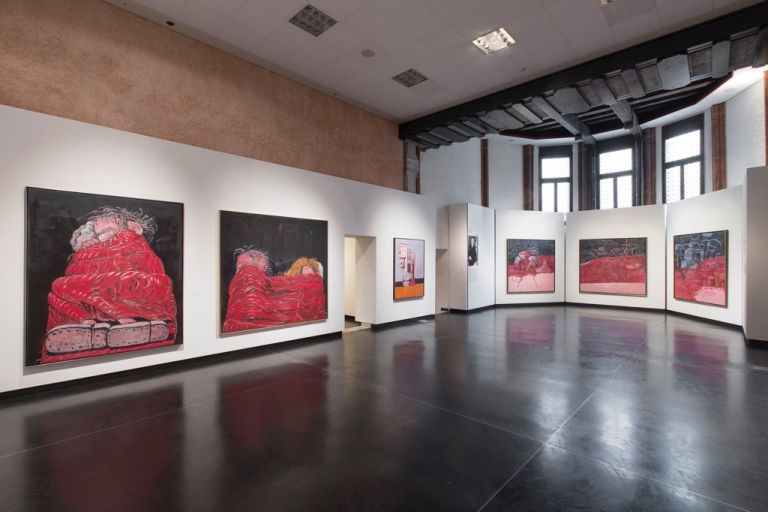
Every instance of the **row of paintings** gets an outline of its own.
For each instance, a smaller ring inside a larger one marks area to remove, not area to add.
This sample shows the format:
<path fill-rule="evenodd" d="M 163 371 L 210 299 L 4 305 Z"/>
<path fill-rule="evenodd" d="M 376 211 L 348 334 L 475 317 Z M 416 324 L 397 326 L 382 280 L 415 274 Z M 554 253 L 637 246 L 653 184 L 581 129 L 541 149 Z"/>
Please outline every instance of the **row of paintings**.
<path fill-rule="evenodd" d="M 27 188 L 25 365 L 38 365 L 181 344 L 183 339 L 183 205 L 179 203 L 31 188 Z M 328 221 L 220 211 L 220 334 L 233 334 L 327 319 L 327 279 Z M 416 299 L 424 296 L 425 240 L 394 239 L 394 300 Z"/>
<path fill-rule="evenodd" d="M 636 296 L 647 296 L 647 238 L 610 238 L 579 240 L 579 293 L 585 293 Z M 727 307 L 727 266 L 728 234 L 727 230 L 673 236 L 674 298 L 678 300 Z M 555 291 L 555 240 L 535 240 L 507 239 L 507 293 L 551 293 Z"/>

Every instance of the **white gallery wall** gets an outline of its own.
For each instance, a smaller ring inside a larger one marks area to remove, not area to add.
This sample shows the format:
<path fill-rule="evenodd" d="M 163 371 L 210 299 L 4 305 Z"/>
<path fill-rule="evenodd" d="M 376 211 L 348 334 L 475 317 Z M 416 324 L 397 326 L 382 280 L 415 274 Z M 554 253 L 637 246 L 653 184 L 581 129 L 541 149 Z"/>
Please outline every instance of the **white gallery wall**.
<path fill-rule="evenodd" d="M 740 185 L 667 205 L 666 257 L 668 266 L 666 294 L 668 310 L 742 326 L 743 316 L 743 242 L 742 215 L 743 191 Z M 673 271 L 674 255 L 673 236 L 712 231 L 728 230 L 728 245 L 727 308 L 677 300 L 674 297 L 674 275 Z"/>
<path fill-rule="evenodd" d="M 522 145 L 499 136 L 500 137 L 489 137 L 488 142 L 489 201 L 489 207 L 496 209 L 512 209 L 521 210 L 523 206 L 523 194 L 522 190 L 523 176 L 523 166 Z"/>
<path fill-rule="evenodd" d="M 0 321 L 5 326 L 0 363 L 0 392 L 192 358 L 217 353 L 341 331 L 344 324 L 344 235 L 374 237 L 375 264 L 374 323 L 384 323 L 434 314 L 436 207 L 431 198 L 198 148 L 3 106 L 0 110 L 0 184 L 0 220 L 6 232 L 6 248 L 0 257 L 3 268 L 0 285 L 7 299 L 0 313 Z M 25 216 L 24 193 L 27 186 L 184 203 L 184 344 L 151 351 L 140 351 L 23 370 L 25 263 L 24 234 Z M 222 338 L 217 337 L 219 308 L 218 211 L 222 210 L 328 220 L 328 317 L 325 321 Z M 397 237 L 425 239 L 425 298 L 394 303 L 392 296 L 393 270 L 393 239 Z"/>
<path fill-rule="evenodd" d="M 566 302 L 659 309 L 665 309 L 665 208 L 663 204 L 619 209 L 586 211 L 566 214 L 566 250 L 565 255 L 566 277 Z M 647 293 L 646 297 L 636 296 L 624 296 L 588 293 L 580 293 L 579 288 L 579 240 L 609 238 L 634 238 L 647 237 Z"/>
<path fill-rule="evenodd" d="M 766 117 L 764 91 L 764 77 L 726 102 L 726 148 L 727 170 L 727 186 L 733 186 L 742 185 L 746 168 L 768 165 L 765 159 L 766 152 L 765 121 Z"/>
<path fill-rule="evenodd" d="M 743 324 L 745 336 L 749 339 L 768 341 L 768 273 L 765 269 L 765 264 L 768 259 L 768 230 L 765 225 L 768 220 L 768 167 L 757 167 L 746 170 L 743 188 L 743 213 L 744 257 L 744 274 L 749 277 L 743 282 Z M 737 261 L 731 266 L 738 266 Z"/>
<path fill-rule="evenodd" d="M 480 204 L 481 200 L 480 164 L 481 160 L 480 139 L 471 139 L 465 142 L 456 143 L 438 148 L 426 150 L 421 153 L 420 177 L 421 193 L 426 196 L 433 198 L 437 207 L 461 203 L 469 203 Z"/>
<path fill-rule="evenodd" d="M 561 303 L 565 301 L 565 275 L 566 271 L 564 263 L 565 247 L 565 214 L 548 212 L 513 210 L 496 210 L 496 245 L 495 300 L 496 304 L 549 303 L 547 302 Z M 555 288 L 554 293 L 507 293 L 507 239 L 555 240 Z"/>
<path fill-rule="evenodd" d="M 469 309 L 468 296 L 468 274 L 466 244 L 468 226 L 467 203 L 448 206 L 449 214 L 449 246 L 448 253 L 449 275 L 449 309 L 453 309 L 465 311 Z"/>

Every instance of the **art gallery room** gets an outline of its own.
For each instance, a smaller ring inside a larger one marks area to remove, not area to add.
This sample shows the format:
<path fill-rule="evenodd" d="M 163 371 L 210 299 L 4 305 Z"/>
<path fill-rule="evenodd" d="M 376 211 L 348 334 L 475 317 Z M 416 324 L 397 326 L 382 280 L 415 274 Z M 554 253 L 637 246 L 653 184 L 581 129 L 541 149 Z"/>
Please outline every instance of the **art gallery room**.
<path fill-rule="evenodd" d="M 8 244 L 1 253 L 0 364 L 0 512 L 433 511 L 767 511 L 768 495 L 768 1 L 740 0 L 310 0 L 1 0 L 0 5 L 0 222 Z"/>

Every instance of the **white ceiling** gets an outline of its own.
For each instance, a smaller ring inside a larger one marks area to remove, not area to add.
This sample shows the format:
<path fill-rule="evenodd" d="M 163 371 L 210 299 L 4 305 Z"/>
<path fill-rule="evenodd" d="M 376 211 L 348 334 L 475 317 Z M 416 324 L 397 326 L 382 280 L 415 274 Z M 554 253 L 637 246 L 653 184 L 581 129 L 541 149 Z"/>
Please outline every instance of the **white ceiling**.
<path fill-rule="evenodd" d="M 402 122 L 466 101 L 694 24 L 755 3 L 760 0 L 614 0 L 611 6 L 602 8 L 598 0 L 104 0 L 112 4 L 159 23 L 172 19 L 176 30 L 392 120 Z M 337 24 L 315 38 L 287 21 L 309 2 L 337 20 Z M 488 57 L 471 44 L 471 40 L 503 25 L 518 43 Z M 416 68 L 430 79 L 409 89 L 390 78 L 410 68 Z M 374 49 L 374 58 L 361 57 L 362 49 Z"/>

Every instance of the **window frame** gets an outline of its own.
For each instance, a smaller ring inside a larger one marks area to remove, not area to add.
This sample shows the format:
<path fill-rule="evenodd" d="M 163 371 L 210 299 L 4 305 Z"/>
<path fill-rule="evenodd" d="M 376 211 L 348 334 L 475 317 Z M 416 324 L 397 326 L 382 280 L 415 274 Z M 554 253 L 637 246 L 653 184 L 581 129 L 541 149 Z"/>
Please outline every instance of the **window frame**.
<path fill-rule="evenodd" d="M 637 153 L 637 149 L 634 138 L 631 135 L 612 138 L 597 143 L 595 172 L 597 184 L 595 201 L 596 205 L 596 209 L 601 210 L 600 203 L 602 180 L 612 179 L 613 183 L 613 207 L 610 209 L 618 209 L 618 178 L 628 176 L 632 178 L 631 186 L 632 190 L 632 203 L 630 207 L 636 206 L 636 197 L 635 190 L 637 186 L 637 172 L 638 168 Z M 625 149 L 630 149 L 632 166 L 629 170 L 602 175 L 600 171 L 600 155 L 604 153 Z"/>
<path fill-rule="evenodd" d="M 662 127 L 662 171 L 661 175 L 662 185 L 662 203 L 667 204 L 667 196 L 666 181 L 668 167 L 680 166 L 680 182 L 681 200 L 685 200 L 685 178 L 684 165 L 692 163 L 699 162 L 700 175 L 700 195 L 705 194 L 704 145 L 704 114 L 699 114 Z M 667 162 L 666 145 L 666 141 L 671 138 L 691 132 L 696 130 L 700 130 L 700 144 L 698 156 L 690 157 L 670 162 Z"/>
<path fill-rule="evenodd" d="M 572 145 L 559 145 L 555 146 L 543 146 L 539 147 L 538 163 L 538 174 L 539 202 L 538 206 L 539 211 L 543 211 L 543 184 L 548 183 L 553 183 L 555 195 L 554 200 L 555 212 L 560 213 L 573 213 L 573 150 Z M 569 173 L 568 177 L 560 178 L 542 178 L 542 160 L 546 158 L 562 158 L 566 156 L 569 160 Z M 557 212 L 558 200 L 558 183 L 569 183 L 569 208 L 567 212 Z"/>

